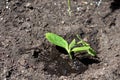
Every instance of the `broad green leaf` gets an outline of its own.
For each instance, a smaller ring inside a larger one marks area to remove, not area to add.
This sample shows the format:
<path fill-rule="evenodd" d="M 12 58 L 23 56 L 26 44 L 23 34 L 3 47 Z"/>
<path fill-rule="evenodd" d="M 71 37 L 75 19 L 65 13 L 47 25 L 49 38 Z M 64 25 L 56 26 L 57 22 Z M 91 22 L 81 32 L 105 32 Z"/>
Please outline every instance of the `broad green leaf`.
<path fill-rule="evenodd" d="M 71 43 L 70 42 L 69 46 L 70 51 L 76 44 L 76 42 L 74 38 Z"/>
<path fill-rule="evenodd" d="M 61 37 L 56 34 L 52 33 L 46 33 L 45 35 L 48 41 L 51 42 L 51 43 L 66 49 L 67 51 L 68 49 L 68 44 L 66 40 L 65 40 Z"/>
<path fill-rule="evenodd" d="M 88 54 L 92 55 L 90 56 L 95 56 L 96 54 L 96 52 L 91 48 L 87 50 Z"/>
<path fill-rule="evenodd" d="M 90 47 L 88 46 L 84 46 L 86 47 L 77 47 L 72 49 L 73 52 L 78 52 L 85 51 L 89 50 Z"/>

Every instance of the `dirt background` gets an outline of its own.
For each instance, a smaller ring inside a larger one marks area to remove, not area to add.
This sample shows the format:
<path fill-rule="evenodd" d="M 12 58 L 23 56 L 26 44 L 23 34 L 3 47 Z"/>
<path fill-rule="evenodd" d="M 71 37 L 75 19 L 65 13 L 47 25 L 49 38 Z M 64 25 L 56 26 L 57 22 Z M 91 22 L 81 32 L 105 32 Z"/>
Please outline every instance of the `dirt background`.
<path fill-rule="evenodd" d="M 72 6 L 71 4 L 72 14 L 71 16 L 68 15 L 67 8 L 67 0 L 0 0 L 0 80 L 120 80 L 120 0 L 103 0 L 99 6 L 98 3 L 99 0 L 71 0 Z M 45 32 L 53 32 L 62 36 L 69 42 L 74 38 L 76 38 L 75 34 L 78 34 L 85 40 L 90 43 L 92 47 L 97 51 L 97 57 L 90 57 L 84 53 L 76 55 L 77 60 L 71 62 L 70 58 L 65 54 L 64 50 L 49 43 L 45 38 Z"/>

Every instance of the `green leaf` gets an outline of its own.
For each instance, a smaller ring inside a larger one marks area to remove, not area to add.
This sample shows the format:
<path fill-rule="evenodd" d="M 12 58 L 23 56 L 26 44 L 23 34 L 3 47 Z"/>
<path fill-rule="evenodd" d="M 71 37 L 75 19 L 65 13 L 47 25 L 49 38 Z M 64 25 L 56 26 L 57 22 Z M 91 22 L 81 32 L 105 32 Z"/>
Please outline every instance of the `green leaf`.
<path fill-rule="evenodd" d="M 69 50 L 71 50 L 76 44 L 76 42 L 74 38 L 71 43 L 69 45 Z"/>
<path fill-rule="evenodd" d="M 73 52 L 79 52 L 89 50 L 90 47 L 89 46 L 86 46 L 82 47 L 77 47 L 72 49 Z"/>
<path fill-rule="evenodd" d="M 65 40 L 61 37 L 56 34 L 52 33 L 46 33 L 45 35 L 48 41 L 51 42 L 51 43 L 66 49 L 68 52 L 68 44 L 66 40 Z"/>
<path fill-rule="evenodd" d="M 91 47 L 88 51 L 87 49 L 88 54 L 90 54 L 92 56 L 96 56 L 96 53 Z"/>

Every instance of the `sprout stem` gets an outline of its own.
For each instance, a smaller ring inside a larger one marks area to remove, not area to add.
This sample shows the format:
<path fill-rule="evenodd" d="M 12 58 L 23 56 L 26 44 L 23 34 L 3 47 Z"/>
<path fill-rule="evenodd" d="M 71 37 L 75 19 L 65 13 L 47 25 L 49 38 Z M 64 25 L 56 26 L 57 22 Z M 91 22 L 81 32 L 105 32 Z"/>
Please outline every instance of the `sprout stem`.
<path fill-rule="evenodd" d="M 72 57 L 71 52 L 68 52 L 70 58 L 72 61 Z"/>
<path fill-rule="evenodd" d="M 68 11 L 70 17 L 71 15 L 71 2 L 72 1 L 68 0 Z"/>

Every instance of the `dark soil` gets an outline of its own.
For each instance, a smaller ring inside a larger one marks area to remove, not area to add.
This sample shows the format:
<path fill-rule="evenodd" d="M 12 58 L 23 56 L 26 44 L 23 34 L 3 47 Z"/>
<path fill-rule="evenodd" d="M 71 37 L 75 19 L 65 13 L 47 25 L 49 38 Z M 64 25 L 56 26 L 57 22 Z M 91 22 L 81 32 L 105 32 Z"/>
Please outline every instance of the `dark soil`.
<path fill-rule="evenodd" d="M 72 8 L 72 14 L 73 15 L 69 16 L 67 10 L 67 0 L 0 0 L 0 80 L 120 80 L 120 0 L 103 0 L 99 6 L 97 4 L 99 0 L 72 0 L 71 10 Z M 89 43 L 95 49 L 97 53 L 97 57 L 91 57 L 85 53 L 75 54 L 73 60 L 70 60 L 68 55 L 66 54 L 65 50 L 50 43 L 45 39 L 45 32 L 52 32 L 62 36 L 69 42 L 74 38 L 76 39 L 76 33 L 83 39 Z"/>

